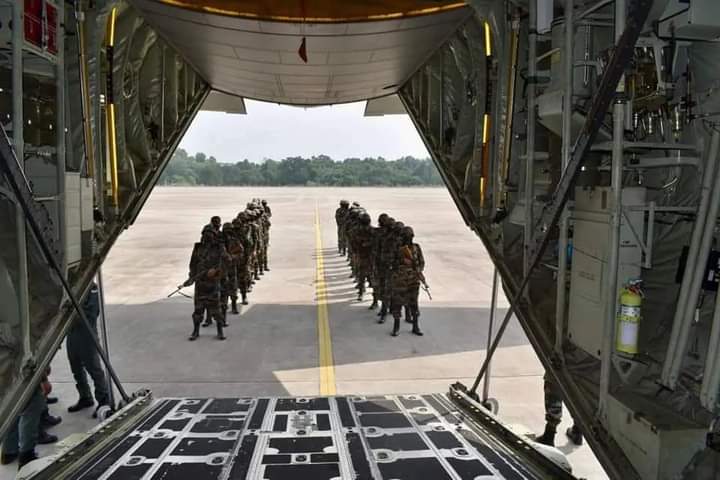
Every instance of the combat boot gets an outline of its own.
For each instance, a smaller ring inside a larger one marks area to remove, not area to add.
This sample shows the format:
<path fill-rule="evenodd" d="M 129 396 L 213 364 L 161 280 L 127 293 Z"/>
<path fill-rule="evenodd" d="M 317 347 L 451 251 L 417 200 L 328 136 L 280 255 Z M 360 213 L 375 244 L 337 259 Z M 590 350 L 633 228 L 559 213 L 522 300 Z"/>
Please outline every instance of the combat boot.
<path fill-rule="evenodd" d="M 208 312 L 204 321 L 202 324 L 202 327 L 206 327 L 212 324 L 212 321 L 211 314 Z"/>
<path fill-rule="evenodd" d="M 247 295 L 246 293 L 242 293 L 242 304 L 244 305 L 248 305 Z"/>
<path fill-rule="evenodd" d="M 400 323 L 400 315 L 398 314 L 394 314 L 393 317 L 394 321 L 393 330 L 391 334 L 393 337 L 397 337 L 399 335 Z"/>
<path fill-rule="evenodd" d="M 422 331 L 420 330 L 417 318 L 416 317 L 413 323 L 412 332 L 415 335 L 419 336 L 423 336 L 424 335 Z"/>
<path fill-rule="evenodd" d="M 368 308 L 369 310 L 373 310 L 377 308 L 378 304 L 378 300 L 375 294 L 373 294 L 373 300 L 371 304 Z"/>
<path fill-rule="evenodd" d="M 193 330 L 189 338 L 190 341 L 192 341 L 196 340 L 199 336 L 199 327 L 200 323 L 195 321 Z"/>
<path fill-rule="evenodd" d="M 581 432 L 578 426 L 574 425 L 566 430 L 566 435 L 574 445 L 579 446 L 583 445 L 583 437 Z"/>
<path fill-rule="evenodd" d="M 25 465 L 30 462 L 39 459 L 34 449 L 26 452 L 20 452 L 18 456 L 18 469 L 22 468 Z"/>
<path fill-rule="evenodd" d="M 221 322 L 216 322 L 217 328 L 217 337 L 215 337 L 219 340 L 225 340 L 226 338 L 223 332 L 223 326 Z"/>
<path fill-rule="evenodd" d="M 536 442 L 545 445 L 549 446 L 554 447 L 554 440 L 556 433 L 556 427 L 549 424 L 546 424 L 543 434 L 535 439 Z"/>
<path fill-rule="evenodd" d="M 381 324 L 385 323 L 388 309 L 387 310 L 387 306 L 385 302 L 382 302 L 380 310 L 378 314 L 379 319 L 377 323 Z"/>
<path fill-rule="evenodd" d="M 231 314 L 239 314 L 239 312 L 237 308 L 237 297 L 233 297 L 235 298 L 231 298 Z"/>

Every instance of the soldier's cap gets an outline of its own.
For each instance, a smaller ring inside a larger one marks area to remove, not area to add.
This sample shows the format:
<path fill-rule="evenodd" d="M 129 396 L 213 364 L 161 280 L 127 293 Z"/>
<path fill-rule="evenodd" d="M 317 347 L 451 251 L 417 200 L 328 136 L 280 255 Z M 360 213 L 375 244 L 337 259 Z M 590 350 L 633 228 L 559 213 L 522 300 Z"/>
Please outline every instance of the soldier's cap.
<path fill-rule="evenodd" d="M 349 204 L 350 203 L 346 200 L 340 200 L 340 205 L 343 206 L 348 206 Z"/>
<path fill-rule="evenodd" d="M 261 201 L 262 205 L 267 205 L 267 200 L 264 199 Z"/>
<path fill-rule="evenodd" d="M 353 201 L 352 203 L 353 207 L 360 207 L 360 205 L 357 201 Z"/>
<path fill-rule="evenodd" d="M 227 229 L 230 230 L 234 228 L 231 222 L 225 222 L 222 226 L 223 231 Z"/>

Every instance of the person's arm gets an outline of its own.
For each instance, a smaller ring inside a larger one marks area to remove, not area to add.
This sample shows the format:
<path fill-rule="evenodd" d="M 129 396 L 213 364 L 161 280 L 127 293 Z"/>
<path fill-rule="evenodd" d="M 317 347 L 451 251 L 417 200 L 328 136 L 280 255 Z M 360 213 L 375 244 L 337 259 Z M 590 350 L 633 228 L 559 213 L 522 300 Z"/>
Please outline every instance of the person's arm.
<path fill-rule="evenodd" d="M 100 312 L 99 297 L 98 287 L 94 284 L 88 292 L 83 305 L 83 311 L 88 322 L 94 327 L 96 326 L 97 318 Z"/>
<path fill-rule="evenodd" d="M 417 250 L 418 262 L 418 267 L 420 272 L 423 272 L 425 267 L 425 262 L 423 253 L 421 248 L 419 244 L 415 244 Z"/>

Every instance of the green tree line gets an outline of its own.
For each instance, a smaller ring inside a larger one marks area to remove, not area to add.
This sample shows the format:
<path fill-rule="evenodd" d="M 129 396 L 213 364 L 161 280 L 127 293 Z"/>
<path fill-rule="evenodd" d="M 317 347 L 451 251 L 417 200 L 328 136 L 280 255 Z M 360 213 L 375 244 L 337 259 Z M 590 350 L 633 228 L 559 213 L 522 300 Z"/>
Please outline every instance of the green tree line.
<path fill-rule="evenodd" d="M 219 162 L 213 157 L 200 152 L 191 156 L 184 149 L 177 149 L 159 180 L 161 185 L 251 186 L 410 186 L 441 185 L 442 181 L 433 163 L 428 158 L 420 159 L 409 156 L 391 161 L 381 158 L 348 158 L 341 161 L 336 161 L 325 155 L 314 156 L 310 158 L 290 157 L 279 160 L 267 159 L 260 163 L 251 162 L 247 159 L 234 163 Z"/>

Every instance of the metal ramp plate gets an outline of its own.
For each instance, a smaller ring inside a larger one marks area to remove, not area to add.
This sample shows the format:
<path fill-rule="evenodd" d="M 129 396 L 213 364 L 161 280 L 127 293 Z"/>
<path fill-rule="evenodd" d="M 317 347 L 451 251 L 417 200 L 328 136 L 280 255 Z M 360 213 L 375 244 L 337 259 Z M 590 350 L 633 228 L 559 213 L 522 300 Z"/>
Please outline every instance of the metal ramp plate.
<path fill-rule="evenodd" d="M 553 477 L 542 466 L 531 464 L 503 441 L 465 415 L 444 395 L 406 395 L 400 396 L 286 398 L 171 398 L 158 400 L 125 434 L 118 436 L 98 453 L 83 461 L 68 478 L 80 480 L 199 480 L 232 479 L 283 480 L 382 479 L 405 480 L 428 479 L 545 479 Z"/>

